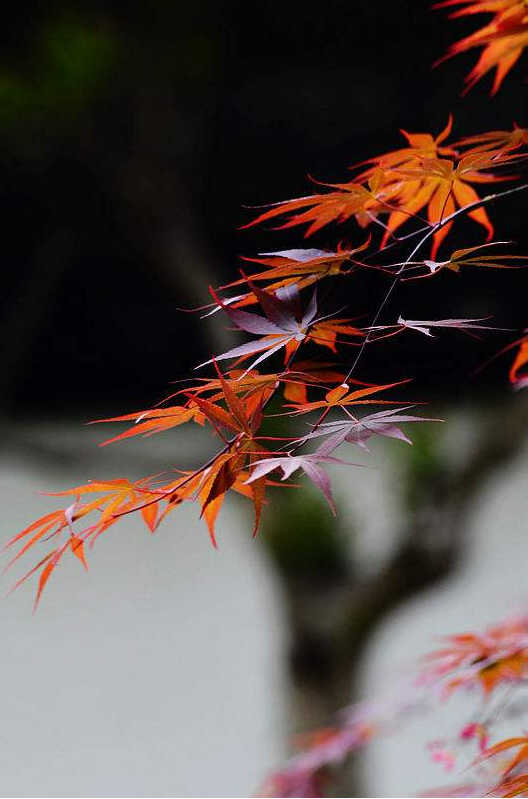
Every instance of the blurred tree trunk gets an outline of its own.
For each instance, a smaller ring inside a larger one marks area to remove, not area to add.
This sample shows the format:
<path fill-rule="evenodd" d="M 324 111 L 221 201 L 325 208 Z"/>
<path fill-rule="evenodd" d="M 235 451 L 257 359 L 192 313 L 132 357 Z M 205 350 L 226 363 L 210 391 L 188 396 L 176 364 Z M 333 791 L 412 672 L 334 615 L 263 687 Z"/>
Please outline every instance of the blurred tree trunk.
<path fill-rule="evenodd" d="M 3 315 L 1 327 L 1 336 L 4 343 L 0 376 L 0 409 L 5 412 L 11 409 L 16 395 L 19 382 L 30 365 L 33 347 L 36 339 L 44 325 L 49 306 L 53 301 L 59 286 L 66 272 L 71 266 L 71 235 L 67 229 L 53 230 L 48 239 L 42 244 L 22 291 L 17 293 Z M 65 366 L 65 370 L 73 365 Z"/>
<path fill-rule="evenodd" d="M 525 442 L 528 429 L 528 404 L 523 396 L 510 399 L 507 407 L 491 411 L 481 426 L 477 443 L 458 468 L 449 467 L 436 456 L 429 469 L 416 469 L 413 478 L 413 512 L 409 509 L 407 522 L 399 534 L 397 549 L 377 573 L 364 578 L 343 561 L 336 561 L 331 571 L 325 559 L 325 572 L 317 578 L 312 569 L 304 575 L 288 567 L 283 558 L 277 558 L 277 544 L 272 544 L 271 551 L 285 587 L 288 617 L 291 629 L 290 672 L 293 687 L 292 730 L 295 734 L 330 725 L 339 710 L 359 699 L 358 686 L 365 648 L 382 620 L 402 603 L 419 592 L 432 587 L 459 566 L 466 547 L 468 517 L 479 494 L 486 489 L 486 482 L 518 455 Z M 360 796 L 365 795 L 355 757 L 351 765 L 345 766 L 335 785 L 337 795 Z M 290 536 L 290 529 L 272 530 L 272 536 Z"/>

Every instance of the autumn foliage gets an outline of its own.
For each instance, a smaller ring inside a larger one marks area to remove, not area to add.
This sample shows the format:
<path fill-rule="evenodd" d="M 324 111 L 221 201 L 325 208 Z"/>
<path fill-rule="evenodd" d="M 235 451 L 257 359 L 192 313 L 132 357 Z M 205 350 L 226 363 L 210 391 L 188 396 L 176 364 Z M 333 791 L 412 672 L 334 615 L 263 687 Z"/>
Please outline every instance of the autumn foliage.
<path fill-rule="evenodd" d="M 382 698 L 345 709 L 335 727 L 315 733 L 302 742 L 302 748 L 285 767 L 272 776 L 263 787 L 262 795 L 291 797 L 306 796 L 322 796 L 334 770 L 352 753 L 364 746 L 376 735 L 389 735 L 406 727 L 413 710 L 432 712 L 436 704 L 452 700 L 452 695 L 462 690 L 473 698 L 473 714 L 449 740 L 432 740 L 427 744 L 432 760 L 447 773 L 454 771 L 460 759 L 466 766 L 462 783 L 444 786 L 438 790 L 427 791 L 426 796 L 524 796 L 528 791 L 528 738 L 524 736 L 510 738 L 491 744 L 496 728 L 509 717 L 514 689 L 522 689 L 528 676 L 528 618 L 521 617 L 508 620 L 479 634 L 469 633 L 448 636 L 441 647 L 423 660 L 408 681 L 398 683 Z M 491 701 L 497 702 L 493 715 L 486 712 Z"/>
<path fill-rule="evenodd" d="M 213 435 L 216 445 L 214 456 L 196 468 L 157 473 L 135 481 L 99 479 L 59 492 L 66 507 L 42 516 L 8 541 L 9 568 L 31 553 L 37 562 L 14 585 L 36 577 L 36 604 L 64 556 L 72 555 L 87 569 L 89 548 L 131 513 L 139 515 L 150 534 L 183 502 L 194 502 L 216 547 L 215 523 L 226 497 L 234 491 L 253 504 L 253 535 L 257 534 L 264 509 L 276 487 L 298 491 L 306 478 L 313 483 L 336 514 L 327 467 L 330 463 L 354 468 L 353 448 L 367 449 L 373 436 L 389 437 L 411 445 L 411 427 L 436 422 L 413 400 L 406 372 L 396 381 L 363 381 L 360 368 L 370 349 L 395 336 L 474 335 L 497 329 L 490 317 L 417 319 L 383 317 L 387 300 L 404 281 L 455 279 L 466 270 L 477 279 L 480 270 L 522 268 L 528 258 L 495 237 L 492 203 L 527 188 L 519 176 L 526 161 L 527 131 L 512 123 L 512 129 L 454 135 L 455 121 L 450 116 L 442 131 L 396 133 L 392 150 L 370 156 L 344 173 L 343 183 L 312 181 L 307 196 L 275 202 L 253 214 L 243 227 L 299 228 L 305 240 L 325 228 L 334 241 L 324 250 L 306 246 L 245 257 L 240 275 L 227 285 L 209 288 L 210 302 L 200 310 L 206 315 L 218 313 L 241 334 L 240 343 L 225 352 L 214 352 L 174 394 L 152 407 L 96 422 L 119 426 L 101 446 L 161 434 L 188 423 Z M 264 790 L 266 795 L 319 796 L 331 767 L 380 731 L 417 693 L 439 686 L 445 697 L 469 686 L 487 697 L 528 678 L 528 622 L 523 618 L 480 634 L 454 635 L 428 659 L 405 699 L 345 713 L 345 721 L 305 739 L 304 750 L 270 780 Z M 496 92 L 528 43 L 528 6 L 524 0 L 446 0 L 435 7 L 448 8 L 452 17 L 491 14 L 485 26 L 451 46 L 444 59 L 477 47 L 481 52 L 466 80 L 466 90 L 494 69 L 492 93 Z M 528 739 L 521 737 L 490 744 L 494 726 L 475 718 L 460 732 L 459 740 L 476 743 L 475 761 L 482 792 L 505 796 L 528 794 Z M 384 275 L 388 285 L 374 314 L 367 318 L 362 307 L 333 315 L 324 307 L 334 287 L 373 268 Z M 518 330 L 500 351 L 510 354 L 509 380 L 516 390 L 528 386 L 528 334 Z M 268 434 L 278 416 L 288 417 L 296 432 L 289 436 Z M 459 222 L 469 219 L 474 225 L 471 240 L 460 247 Z M 454 756 L 448 747 L 434 747 L 434 758 L 449 765 Z"/>
<path fill-rule="evenodd" d="M 489 72 L 495 70 L 492 89 L 492 95 L 497 92 L 507 74 L 517 62 L 528 43 L 528 8 L 525 0 L 446 0 L 435 5 L 436 8 L 455 8 L 451 15 L 454 18 L 469 15 L 491 14 L 492 18 L 480 29 L 452 45 L 445 56 L 436 63 L 474 48 L 482 48 L 477 63 L 466 78 L 467 91 Z"/>

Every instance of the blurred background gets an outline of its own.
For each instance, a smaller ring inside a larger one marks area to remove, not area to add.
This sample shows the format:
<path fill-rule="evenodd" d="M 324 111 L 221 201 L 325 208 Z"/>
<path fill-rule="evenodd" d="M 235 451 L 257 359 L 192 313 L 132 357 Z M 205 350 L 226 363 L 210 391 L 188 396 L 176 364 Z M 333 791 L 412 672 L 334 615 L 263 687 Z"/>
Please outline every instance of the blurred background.
<path fill-rule="evenodd" d="M 309 193 L 307 174 L 328 181 L 347 180 L 347 166 L 401 145 L 398 129 L 438 133 L 453 112 L 455 137 L 524 123 L 523 67 L 516 68 L 493 100 L 483 84 L 461 99 L 462 80 L 476 56 L 457 58 L 432 71 L 429 66 L 454 41 L 475 28 L 475 20 L 450 21 L 423 0 L 405 5 L 392 2 L 272 2 L 147 0 L 123 2 L 17 2 L 6 19 L 0 57 L 0 134 L 3 264 L 0 394 L 3 541 L 54 505 L 35 494 L 102 477 L 136 476 L 200 463 L 208 442 L 185 432 L 99 451 L 106 432 L 82 425 L 90 419 L 150 407 L 231 335 L 218 315 L 206 322 L 177 310 L 207 303 L 207 286 L 236 278 L 241 255 L 300 246 L 302 232 L 238 231 L 260 204 Z M 416 431 L 414 448 L 393 441 L 373 448 L 372 470 L 333 475 L 342 510 L 337 523 L 310 491 L 272 503 L 260 542 L 251 542 L 247 507 L 229 504 L 219 521 L 220 553 L 213 552 L 193 508 L 180 510 L 153 541 L 132 520 L 95 548 L 88 578 L 69 563 L 53 581 L 38 616 L 30 616 L 30 593 L 23 589 L 1 607 L 3 641 L 0 758 L 4 791 L 9 795 L 226 796 L 249 794 L 288 751 L 291 733 L 327 723 L 336 709 L 387 681 L 395 661 L 431 647 L 432 637 L 499 618 L 524 597 L 511 595 L 513 584 L 522 585 L 527 501 L 519 480 L 527 465 L 525 397 L 511 396 L 502 359 L 474 377 L 473 371 L 515 335 L 496 333 L 476 342 L 447 334 L 430 343 L 412 335 L 371 351 L 358 377 L 384 382 L 413 376 L 412 398 L 432 401 L 431 414 L 447 418 L 441 430 Z M 526 272 L 468 273 L 408 285 L 394 296 L 385 313 L 417 318 L 479 317 L 492 313 L 495 325 L 517 329 L 526 326 Z M 350 795 L 406 791 L 395 766 L 421 749 L 408 790 L 433 784 L 422 739 L 408 734 L 396 750 L 376 750 L 347 777 Z M 526 251 L 525 213 L 514 195 L 489 210 L 500 237 Z M 350 283 L 350 316 L 374 312 L 385 283 L 373 271 Z M 318 234 L 309 245 L 333 247 L 342 237 L 358 245 L 364 235 L 353 224 Z M 482 242 L 479 228 L 468 222 L 464 240 L 447 243 L 469 246 Z"/>

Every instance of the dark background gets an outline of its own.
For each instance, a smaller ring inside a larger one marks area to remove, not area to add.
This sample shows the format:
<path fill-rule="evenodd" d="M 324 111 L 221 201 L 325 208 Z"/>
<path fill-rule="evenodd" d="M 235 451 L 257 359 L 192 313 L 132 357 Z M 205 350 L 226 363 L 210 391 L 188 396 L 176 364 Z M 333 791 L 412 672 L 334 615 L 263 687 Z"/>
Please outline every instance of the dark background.
<path fill-rule="evenodd" d="M 431 11 L 427 0 L 362 2 L 331 0 L 324 2 L 214 1 L 70 2 L 12 4 L 4 29 L 0 68 L 0 156 L 2 167 L 2 287 L 0 399 L 3 414 L 112 414 L 151 405 L 167 392 L 168 382 L 185 375 L 215 348 L 215 327 L 175 310 L 207 302 L 207 286 L 237 277 L 238 255 L 302 245 L 302 229 L 270 235 L 263 230 L 236 231 L 251 215 L 243 207 L 310 193 L 306 173 L 328 181 L 347 180 L 347 165 L 400 146 L 399 128 L 437 133 L 453 111 L 456 136 L 522 124 L 524 68 L 517 66 L 496 98 L 488 98 L 489 79 L 461 99 L 463 78 L 476 59 L 476 52 L 430 69 L 449 44 L 477 26 L 484 18 L 450 21 L 444 11 Z M 410 334 L 371 352 L 357 376 L 381 380 L 415 376 L 418 394 L 486 396 L 506 391 L 506 361 L 498 361 L 475 379 L 470 372 L 515 335 L 494 333 L 477 343 L 449 331 L 432 342 Z M 388 323 L 398 311 L 410 318 L 438 318 L 493 314 L 496 325 L 524 327 L 526 272 L 468 272 L 459 276 L 449 274 L 401 288 L 385 315 Z M 383 278 L 371 273 L 349 281 L 350 316 L 374 311 L 386 284 Z M 489 209 L 500 239 L 517 239 L 522 253 L 523 201 L 520 194 Z M 365 236 L 353 222 L 340 229 L 326 229 L 307 246 L 333 246 L 344 236 L 357 245 Z M 445 249 L 481 243 L 481 228 L 469 222 L 464 240 L 451 236 Z"/>

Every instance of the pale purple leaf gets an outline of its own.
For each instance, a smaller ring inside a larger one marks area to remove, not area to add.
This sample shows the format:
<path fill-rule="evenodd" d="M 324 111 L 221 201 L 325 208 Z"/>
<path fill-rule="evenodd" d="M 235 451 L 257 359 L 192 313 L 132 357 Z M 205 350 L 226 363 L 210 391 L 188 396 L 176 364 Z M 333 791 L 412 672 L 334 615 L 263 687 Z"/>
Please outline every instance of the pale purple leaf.
<path fill-rule="evenodd" d="M 404 423 L 417 422 L 439 422 L 443 420 L 426 417 L 422 417 L 401 413 L 414 406 L 405 406 L 405 407 L 388 410 L 383 410 L 369 415 L 357 420 L 351 419 L 343 419 L 322 424 L 301 440 L 305 441 L 326 435 L 330 436 L 325 443 L 329 446 L 328 452 L 332 451 L 344 441 L 355 444 L 368 451 L 368 448 L 365 443 L 372 435 L 379 435 L 402 440 L 412 445 L 412 442 L 397 425 Z M 317 452 L 321 452 L 321 446 Z"/>
<path fill-rule="evenodd" d="M 226 307 L 225 310 L 229 317 L 238 328 L 250 333 L 261 335 L 279 334 L 283 331 L 272 322 L 262 316 L 244 311 L 233 309 Z"/>
<path fill-rule="evenodd" d="M 248 293 L 243 294 L 228 298 L 222 300 L 222 303 L 215 303 L 213 308 L 199 318 L 203 319 L 216 313 L 221 310 L 225 310 L 225 306 L 229 305 L 244 299 L 248 296 Z"/>
<path fill-rule="evenodd" d="M 250 371 L 260 363 L 288 344 L 292 340 L 293 336 L 289 336 L 278 340 L 277 338 L 278 343 L 274 345 L 253 361 L 251 363 L 246 369 L 244 373 L 237 379 L 240 379 L 246 375 Z"/>
<path fill-rule="evenodd" d="M 313 321 L 317 313 L 317 290 L 315 287 L 313 293 L 302 317 L 302 325 L 307 326 Z"/>
<path fill-rule="evenodd" d="M 328 475 L 323 468 L 319 466 L 311 460 L 305 459 L 302 468 L 305 473 L 323 493 L 328 502 L 333 514 L 336 515 L 336 511 L 331 491 L 330 482 Z"/>
<path fill-rule="evenodd" d="M 466 330 L 470 329 L 493 330 L 503 330 L 505 329 L 481 324 L 485 320 L 490 317 L 478 318 L 449 319 L 437 320 L 405 320 L 400 316 L 397 321 L 397 324 L 409 329 L 415 330 L 429 336 L 433 335 L 428 328 L 434 327 Z"/>
<path fill-rule="evenodd" d="M 281 459 L 273 458 L 269 458 L 265 460 L 254 462 L 250 478 L 245 482 L 249 484 L 262 477 L 280 466 L 280 462 L 278 463 Z"/>
<path fill-rule="evenodd" d="M 280 257 L 302 263 L 321 258 L 327 257 L 332 258 L 338 254 L 330 251 L 306 248 L 307 249 L 293 249 L 280 251 L 259 253 L 262 256 L 273 256 Z"/>
<path fill-rule="evenodd" d="M 281 299 L 279 289 L 278 296 L 269 293 L 260 288 L 248 280 L 248 284 L 258 300 L 267 318 L 283 330 L 290 330 L 292 325 L 295 325 L 296 321 L 294 310 L 292 304 L 298 304 L 298 289 L 295 283 L 291 288 L 291 291 L 285 299 Z"/>
<path fill-rule="evenodd" d="M 218 355 L 211 359 L 195 367 L 197 369 L 214 362 L 214 360 L 218 361 L 227 359 L 236 358 L 261 352 L 264 350 L 271 350 L 275 351 L 281 347 L 291 339 L 291 336 L 285 336 L 279 339 L 259 339 L 239 346 L 232 349 L 225 353 Z M 273 344 L 275 340 L 278 344 Z M 268 354 L 272 354 L 270 351 Z"/>

